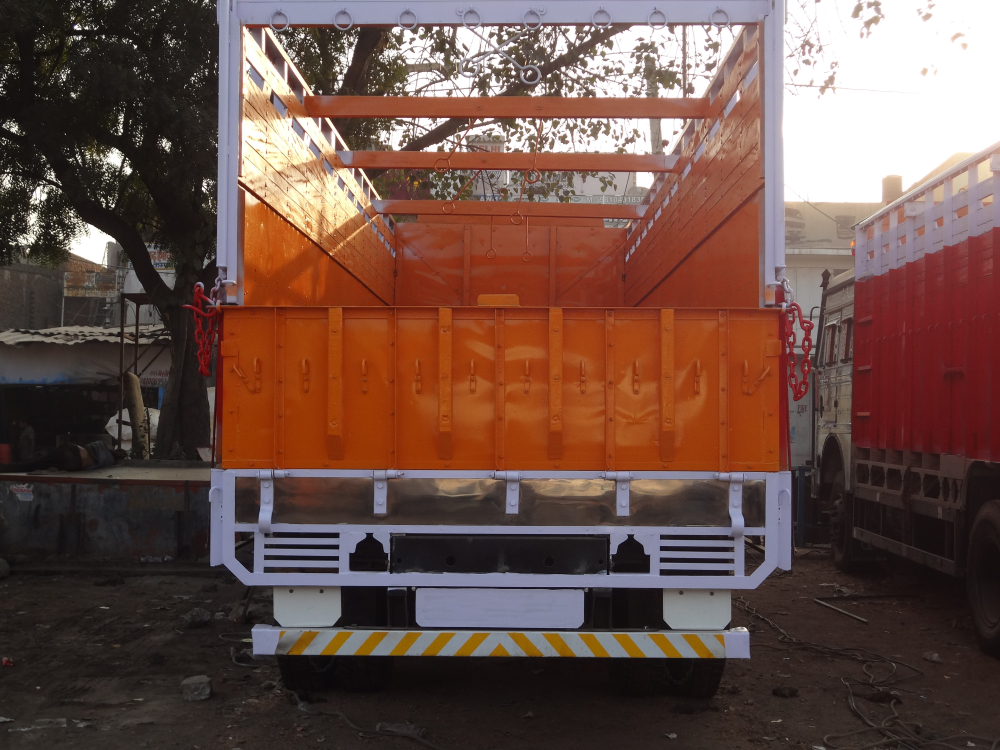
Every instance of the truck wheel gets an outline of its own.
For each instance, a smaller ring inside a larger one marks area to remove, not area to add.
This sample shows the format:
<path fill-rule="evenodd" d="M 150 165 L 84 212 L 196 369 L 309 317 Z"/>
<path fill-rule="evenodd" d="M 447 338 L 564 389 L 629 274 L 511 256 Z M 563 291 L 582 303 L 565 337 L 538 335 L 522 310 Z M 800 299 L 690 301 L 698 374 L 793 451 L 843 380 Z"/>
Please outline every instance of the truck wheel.
<path fill-rule="evenodd" d="M 296 692 L 301 691 L 305 692 L 322 690 L 331 687 L 334 666 L 332 657 L 322 657 L 278 655 L 277 661 L 282 683 L 286 689 Z"/>
<path fill-rule="evenodd" d="M 687 698 L 698 699 L 707 699 L 713 697 L 718 691 L 726 664 L 726 659 L 666 659 L 666 674 L 668 685 L 668 690 L 671 694 Z"/>
<path fill-rule="evenodd" d="M 835 476 L 831 485 L 829 498 L 831 511 L 830 522 L 831 545 L 834 565 L 838 569 L 844 572 L 850 572 L 854 566 L 856 542 L 853 537 L 853 506 L 852 499 L 846 494 L 844 473 L 840 471 Z"/>
<path fill-rule="evenodd" d="M 978 641 L 982 649 L 991 655 L 1000 657 L 1000 500 L 994 500 L 985 504 L 980 510 L 975 520 L 970 537 L 966 571 L 967 594 L 972 611 Z"/>
<path fill-rule="evenodd" d="M 392 671 L 393 662 L 391 657 L 364 657 L 347 656 L 335 658 L 337 682 L 349 692 L 377 692 L 382 690 L 389 684 Z"/>
<path fill-rule="evenodd" d="M 615 658 L 610 660 L 610 680 L 612 691 L 619 695 L 630 697 L 641 697 L 663 692 L 666 681 L 664 659 Z"/>

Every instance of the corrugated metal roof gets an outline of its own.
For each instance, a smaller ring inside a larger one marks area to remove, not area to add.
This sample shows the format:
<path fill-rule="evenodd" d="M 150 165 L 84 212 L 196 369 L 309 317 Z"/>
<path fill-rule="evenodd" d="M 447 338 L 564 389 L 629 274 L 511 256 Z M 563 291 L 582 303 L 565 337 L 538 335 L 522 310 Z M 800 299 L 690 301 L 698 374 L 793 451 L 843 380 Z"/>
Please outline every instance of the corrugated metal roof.
<path fill-rule="evenodd" d="M 39 343 L 71 345 L 94 342 L 119 343 L 120 332 L 119 328 L 105 328 L 93 326 L 66 326 L 43 329 L 11 329 L 0 332 L 0 344 L 18 346 Z M 139 337 L 139 344 L 150 344 L 161 333 L 159 341 L 165 344 L 169 339 L 169 334 L 165 332 L 162 324 L 140 326 Z M 126 342 L 133 342 L 135 328 L 126 329 Z"/>

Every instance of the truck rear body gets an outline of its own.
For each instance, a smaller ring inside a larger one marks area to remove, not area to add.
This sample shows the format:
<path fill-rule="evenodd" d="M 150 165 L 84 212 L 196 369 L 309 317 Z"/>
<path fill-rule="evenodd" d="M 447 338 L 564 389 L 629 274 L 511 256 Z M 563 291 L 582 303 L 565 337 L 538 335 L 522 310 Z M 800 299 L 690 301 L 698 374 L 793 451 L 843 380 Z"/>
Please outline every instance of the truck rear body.
<path fill-rule="evenodd" d="M 247 585 L 274 586 L 276 627 L 255 628 L 255 650 L 290 655 L 454 655 L 715 658 L 749 656 L 747 631 L 730 628 L 730 591 L 756 587 L 774 568 L 790 566 L 790 482 L 786 464 L 785 355 L 781 309 L 772 306 L 783 266 L 780 140 L 781 14 L 765 2 L 731 2 L 733 23 L 746 23 L 704 99 L 677 105 L 698 112 L 641 206 L 516 203 L 445 202 L 433 208 L 380 199 L 363 171 L 347 164 L 377 157 L 351 152 L 329 119 L 316 116 L 325 98 L 312 96 L 266 24 L 270 18 L 313 25 L 312 2 L 283 11 L 269 3 L 238 3 L 223 12 L 223 96 L 239 113 L 222 119 L 222 140 L 239 146 L 220 158 L 220 263 L 229 282 L 219 348 L 219 442 L 213 480 L 213 562 L 225 564 Z M 694 19 L 713 14 L 714 3 L 692 2 L 683 9 Z M 746 555 L 744 536 L 761 536 L 767 553 Z M 612 214 L 634 216 L 627 228 L 605 227 Z M 624 2 L 622 9 L 647 19 L 651 9 Z M 510 3 L 486 3 L 476 12 L 488 16 Z M 422 24 L 434 4 L 415 3 Z M 377 3 L 347 8 L 358 19 Z M 410 210 L 418 220 L 395 223 Z"/>

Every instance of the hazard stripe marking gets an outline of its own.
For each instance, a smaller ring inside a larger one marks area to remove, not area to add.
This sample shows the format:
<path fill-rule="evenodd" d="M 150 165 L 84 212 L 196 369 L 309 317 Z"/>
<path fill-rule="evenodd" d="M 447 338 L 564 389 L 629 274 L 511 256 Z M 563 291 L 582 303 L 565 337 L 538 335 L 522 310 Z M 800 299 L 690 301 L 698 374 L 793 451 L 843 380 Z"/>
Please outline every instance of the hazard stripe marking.
<path fill-rule="evenodd" d="M 528 638 L 524 633 L 516 632 L 507 633 L 517 646 L 521 649 L 525 656 L 534 657 L 543 657 L 542 653 Z"/>
<path fill-rule="evenodd" d="M 544 638 L 555 650 L 558 655 L 562 657 L 572 657 L 577 655 L 569 647 L 560 635 L 556 633 L 544 633 Z"/>
<path fill-rule="evenodd" d="M 320 652 L 321 655 L 335 655 L 340 649 L 350 638 L 352 634 L 349 632 L 338 632 Z"/>
<path fill-rule="evenodd" d="M 423 653 L 424 656 L 437 656 L 443 648 L 447 645 L 450 640 L 454 637 L 455 633 L 440 633 L 432 642 Z"/>
<path fill-rule="evenodd" d="M 475 650 L 479 647 L 489 634 L 487 633 L 475 633 L 455 652 L 455 656 L 471 656 Z"/>
<path fill-rule="evenodd" d="M 296 629 L 257 627 L 279 635 L 277 639 L 265 641 L 275 654 L 302 655 L 413 656 L 470 657 L 481 656 L 611 658 L 727 658 L 737 654 L 742 659 L 749 655 L 749 634 L 741 629 L 723 632 L 690 632 L 666 631 L 657 632 L 569 631 L 471 631 L 343 629 L 338 628 Z"/>
<path fill-rule="evenodd" d="M 385 632 L 375 632 L 370 635 L 355 653 L 356 655 L 365 656 L 369 656 L 384 638 L 389 634 Z"/>
<path fill-rule="evenodd" d="M 580 639 L 590 650 L 594 657 L 609 658 L 609 654 L 594 634 L 590 633 L 585 633 L 580 635 Z"/>
<path fill-rule="evenodd" d="M 682 658 L 681 654 L 665 635 L 661 633 L 648 634 L 650 639 L 668 658 Z"/>
<path fill-rule="evenodd" d="M 619 643 L 628 655 L 629 657 L 636 658 L 644 658 L 646 655 L 635 643 L 628 634 L 621 633 L 614 635 L 615 640 Z"/>
<path fill-rule="evenodd" d="M 390 652 L 389 656 L 401 656 L 406 655 L 410 647 L 419 639 L 421 634 L 417 632 L 408 632 L 403 637 Z"/>
<path fill-rule="evenodd" d="M 683 637 L 685 641 L 689 644 L 698 656 L 702 658 L 715 658 L 715 656 L 704 643 L 699 636 L 691 634 L 684 634 Z"/>
<path fill-rule="evenodd" d="M 316 639 L 319 634 L 317 631 L 304 631 L 299 637 L 289 651 L 288 650 L 289 655 L 301 655 L 306 648 Z"/>

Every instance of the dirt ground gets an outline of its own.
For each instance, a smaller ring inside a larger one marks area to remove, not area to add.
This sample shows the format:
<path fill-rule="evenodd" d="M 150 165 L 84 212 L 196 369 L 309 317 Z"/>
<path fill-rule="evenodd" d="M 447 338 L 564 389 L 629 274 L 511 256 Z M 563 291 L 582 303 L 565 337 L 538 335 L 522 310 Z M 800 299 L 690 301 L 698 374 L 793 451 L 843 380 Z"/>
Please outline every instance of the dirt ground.
<path fill-rule="evenodd" d="M 374 696 L 334 690 L 312 694 L 301 707 L 282 689 L 273 659 L 242 667 L 233 662 L 232 649 L 242 649 L 250 627 L 220 618 L 201 628 L 185 628 L 181 616 L 197 606 L 214 613 L 229 613 L 246 590 L 224 572 L 209 576 L 151 575 L 148 568 L 119 580 L 96 573 L 75 576 L 14 573 L 0 584 L 0 654 L 14 662 L 0 670 L 0 748 L 268 748 L 419 748 L 412 739 L 361 734 L 331 712 L 340 711 L 361 728 L 409 722 L 426 729 L 426 739 L 443 750 L 480 750 L 633 747 L 731 748 L 860 746 L 878 739 L 876 733 L 825 742 L 823 736 L 860 730 L 865 725 L 850 711 L 845 680 L 866 681 L 862 663 L 836 654 L 782 644 L 771 626 L 737 608 L 733 623 L 752 628 L 752 660 L 728 662 L 720 694 L 707 703 L 690 703 L 664 695 L 628 699 L 610 693 L 606 665 L 595 660 L 399 659 L 390 689 Z M 923 724 L 925 739 L 955 735 L 1000 737 L 1000 661 L 983 656 L 976 645 L 960 582 L 915 568 L 876 566 L 865 575 L 847 576 L 834 571 L 826 551 L 817 549 L 797 558 L 792 573 L 775 575 L 745 599 L 793 637 L 828 646 L 864 648 L 898 662 L 896 676 L 916 675 L 896 685 L 902 719 Z M 211 676 L 214 694 L 209 700 L 192 704 L 181 699 L 180 682 L 199 673 Z M 844 590 L 885 598 L 847 599 L 836 605 L 867 619 L 867 625 L 813 602 Z M 857 697 L 857 708 L 877 721 L 890 714 L 890 704 Z M 260 619 L 268 613 L 263 591 L 249 610 Z M 990 746 L 963 736 L 950 742 L 953 747 Z M 775 688 L 797 688 L 796 697 L 777 697 Z M 890 674 L 884 662 L 872 668 L 878 678 Z M 856 686 L 854 693 L 878 698 L 876 691 Z"/>

